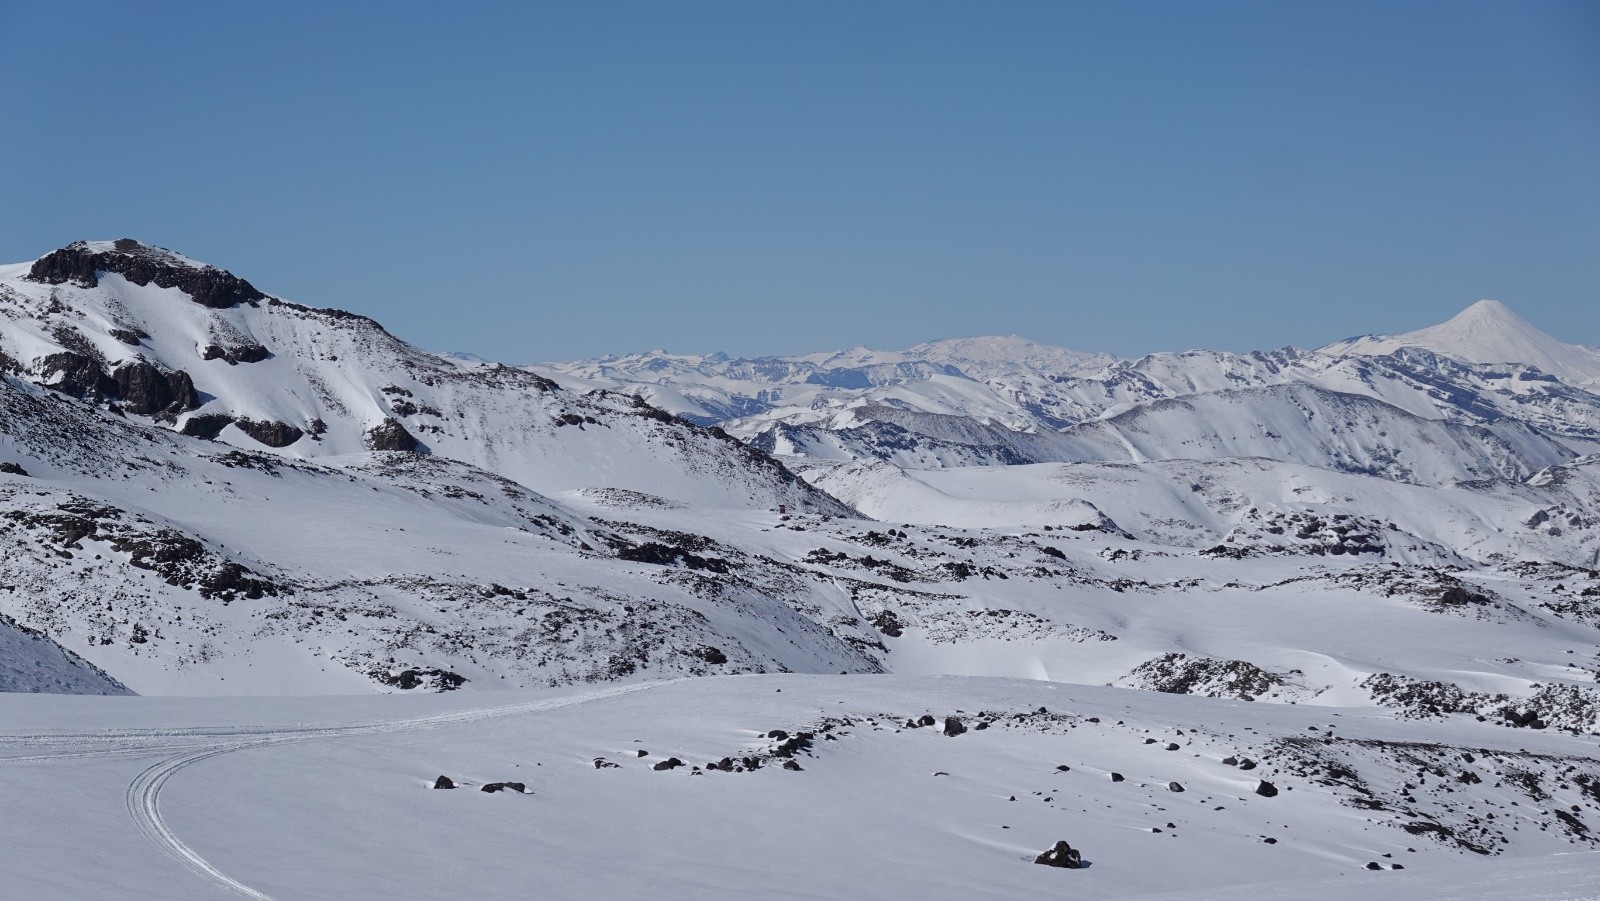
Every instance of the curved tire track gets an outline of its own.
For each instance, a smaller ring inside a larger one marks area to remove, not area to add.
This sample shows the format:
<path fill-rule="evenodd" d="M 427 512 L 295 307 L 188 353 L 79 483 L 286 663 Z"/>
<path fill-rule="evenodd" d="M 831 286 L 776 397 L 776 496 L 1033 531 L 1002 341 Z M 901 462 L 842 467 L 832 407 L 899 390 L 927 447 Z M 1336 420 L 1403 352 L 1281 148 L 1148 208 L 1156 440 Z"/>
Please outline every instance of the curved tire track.
<path fill-rule="evenodd" d="M 169 828 L 160 810 L 160 794 L 170 779 L 184 769 L 213 757 L 250 748 L 356 736 L 414 731 L 578 706 L 667 685 L 680 679 L 617 687 L 555 699 L 406 719 L 339 726 L 298 729 L 269 733 L 241 729 L 231 737 L 246 739 L 185 751 L 148 767 L 130 785 L 126 794 L 127 809 L 141 833 L 166 854 L 189 871 L 231 892 L 262 901 L 271 901 L 270 896 L 226 875 L 185 843 Z"/>

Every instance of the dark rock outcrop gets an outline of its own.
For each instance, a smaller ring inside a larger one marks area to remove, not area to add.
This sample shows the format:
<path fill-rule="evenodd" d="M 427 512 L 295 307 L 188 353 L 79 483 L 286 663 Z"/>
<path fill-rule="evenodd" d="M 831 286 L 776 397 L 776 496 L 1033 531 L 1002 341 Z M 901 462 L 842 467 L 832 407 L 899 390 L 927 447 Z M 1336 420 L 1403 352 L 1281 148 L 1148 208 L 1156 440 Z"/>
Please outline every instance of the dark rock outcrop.
<path fill-rule="evenodd" d="M 398 421 L 392 418 L 388 418 L 367 431 L 365 437 L 366 446 L 373 451 L 419 452 L 420 445 L 416 438 Z"/>
<path fill-rule="evenodd" d="M 235 425 L 256 441 L 269 447 L 278 448 L 286 447 L 296 442 L 304 435 L 304 431 L 299 428 L 280 421 L 272 421 L 260 422 L 247 419 L 235 420 Z"/>
<path fill-rule="evenodd" d="M 42 362 L 42 378 L 47 387 L 70 396 L 91 401 L 107 400 L 116 396 L 117 385 L 104 371 L 99 361 L 85 354 L 69 351 L 60 351 L 46 356 Z"/>
<path fill-rule="evenodd" d="M 728 658 L 724 652 L 713 646 L 701 646 L 685 652 L 711 665 L 721 665 L 728 663 Z"/>
<path fill-rule="evenodd" d="M 458 689 L 468 680 L 456 673 L 436 669 L 407 669 L 397 673 L 379 673 L 372 676 L 379 682 L 405 690 L 410 690 L 420 687 L 427 687 L 440 692 Z"/>
<path fill-rule="evenodd" d="M 494 782 L 483 785 L 480 790 L 484 792 L 493 793 L 504 791 L 513 791 L 520 794 L 526 794 L 526 787 L 524 783 L 518 782 Z"/>
<path fill-rule="evenodd" d="M 214 441 L 223 429 L 234 422 L 234 417 L 224 414 L 203 414 L 194 416 L 186 420 L 180 430 L 182 434 Z"/>
<path fill-rule="evenodd" d="M 1279 791 L 1273 783 L 1263 780 L 1261 780 L 1255 790 L 1255 793 L 1260 796 L 1267 797 L 1274 797 L 1278 795 Z"/>
<path fill-rule="evenodd" d="M 30 474 L 20 465 L 5 461 L 0 461 L 0 474 L 7 474 L 26 477 Z"/>
<path fill-rule="evenodd" d="M 98 286 L 101 272 L 118 273 L 136 286 L 153 284 L 163 288 L 177 288 L 190 296 L 194 301 L 210 308 L 223 309 L 261 300 L 266 296 L 248 282 L 218 268 L 190 263 L 165 250 L 144 245 L 132 239 L 118 239 L 109 250 L 94 251 L 87 242 L 77 242 L 47 255 L 34 262 L 27 277 L 32 281 L 56 285 L 69 283 L 85 288 Z"/>
<path fill-rule="evenodd" d="M 456 784 L 447 776 L 441 775 L 437 777 L 432 789 L 438 790 L 451 789 L 456 788 Z"/>
<path fill-rule="evenodd" d="M 667 771 L 685 765 L 683 761 L 675 757 L 671 757 L 653 765 L 653 769 L 657 771 Z"/>
<path fill-rule="evenodd" d="M 1081 852 L 1071 847 L 1065 840 L 1056 842 L 1054 846 L 1037 856 L 1033 862 L 1037 864 L 1061 868 L 1077 869 L 1082 867 Z"/>
<path fill-rule="evenodd" d="M 967 729 L 960 719 L 955 717 L 947 717 L 944 722 L 942 733 L 946 736 L 953 737 L 965 733 Z"/>
<path fill-rule="evenodd" d="M 213 344 L 204 348 L 202 354 L 203 360 L 223 359 L 231 365 L 260 362 L 271 357 L 271 353 L 265 346 L 254 343 L 244 343 L 242 344 L 225 346 Z"/>
<path fill-rule="evenodd" d="M 148 362 L 140 360 L 123 363 L 111 376 L 116 385 L 116 391 L 126 411 L 141 415 L 176 414 L 196 409 L 201 405 L 191 377 L 185 371 L 164 372 Z"/>

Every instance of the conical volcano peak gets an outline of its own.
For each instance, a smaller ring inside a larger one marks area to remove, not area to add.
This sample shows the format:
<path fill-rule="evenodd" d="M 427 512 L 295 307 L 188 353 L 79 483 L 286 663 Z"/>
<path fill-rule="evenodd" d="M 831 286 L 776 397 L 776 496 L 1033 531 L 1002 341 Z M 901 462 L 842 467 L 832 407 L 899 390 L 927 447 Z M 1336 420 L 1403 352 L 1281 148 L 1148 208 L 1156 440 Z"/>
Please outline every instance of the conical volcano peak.
<path fill-rule="evenodd" d="M 1484 364 L 1518 363 L 1534 366 L 1571 384 L 1589 387 L 1600 383 L 1600 351 L 1559 341 L 1539 329 L 1498 300 L 1484 299 L 1469 306 L 1448 321 L 1409 333 L 1387 336 L 1367 336 L 1346 340 L 1323 348 L 1322 353 L 1337 354 L 1385 355 L 1405 347 L 1420 348 L 1465 361 Z"/>

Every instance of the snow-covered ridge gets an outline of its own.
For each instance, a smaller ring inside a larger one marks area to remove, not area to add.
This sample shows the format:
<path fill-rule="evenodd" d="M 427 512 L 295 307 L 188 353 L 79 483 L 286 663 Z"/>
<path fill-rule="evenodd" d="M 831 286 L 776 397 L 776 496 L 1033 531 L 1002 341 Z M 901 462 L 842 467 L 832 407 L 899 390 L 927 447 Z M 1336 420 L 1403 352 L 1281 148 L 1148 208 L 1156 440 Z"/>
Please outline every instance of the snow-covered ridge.
<path fill-rule="evenodd" d="M 599 486 L 627 488 L 712 506 L 807 507 L 847 513 L 767 456 L 717 431 L 694 427 L 627 395 L 569 390 L 533 373 L 502 366 L 467 366 L 409 346 L 366 317 L 337 310 L 312 309 L 266 294 L 230 272 L 124 238 L 115 242 L 80 242 L 24 265 L 0 268 L 0 369 L 176 430 L 244 448 L 310 459 L 376 450 L 421 451 L 472 463 L 547 493 Z"/>

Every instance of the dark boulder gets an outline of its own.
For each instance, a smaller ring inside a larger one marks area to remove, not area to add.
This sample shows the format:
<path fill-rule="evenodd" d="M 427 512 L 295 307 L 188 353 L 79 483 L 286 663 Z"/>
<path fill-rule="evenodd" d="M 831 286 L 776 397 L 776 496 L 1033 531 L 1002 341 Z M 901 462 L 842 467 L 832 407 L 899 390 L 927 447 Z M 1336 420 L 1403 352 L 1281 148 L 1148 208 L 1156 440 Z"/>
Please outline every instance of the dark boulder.
<path fill-rule="evenodd" d="M 1255 769 L 1258 765 L 1252 760 L 1247 758 L 1242 760 L 1238 764 L 1238 768 L 1247 771 Z"/>
<path fill-rule="evenodd" d="M 1176 751 L 1180 749 L 1180 746 L 1176 743 L 1168 743 L 1165 748 L 1168 751 Z"/>
<path fill-rule="evenodd" d="M 684 765 L 684 762 L 674 756 L 653 765 L 653 769 L 657 771 L 667 771 Z"/>
<path fill-rule="evenodd" d="M 1067 841 L 1058 841 L 1051 848 L 1035 857 L 1034 863 L 1038 864 L 1061 868 L 1077 869 L 1082 867 L 1081 851 L 1072 848 Z"/>
<path fill-rule="evenodd" d="M 1222 758 L 1221 763 L 1228 766 L 1237 766 L 1239 762 L 1237 758 L 1233 756 Z"/>
<path fill-rule="evenodd" d="M 526 793 L 526 787 L 524 783 L 518 782 L 495 782 L 483 785 L 481 791 L 490 793 L 494 793 L 502 791 L 513 791 L 520 794 Z"/>
<path fill-rule="evenodd" d="M 1183 793 L 1185 790 L 1181 783 L 1174 781 L 1168 783 L 1168 790 L 1175 793 Z"/>
<path fill-rule="evenodd" d="M 918 727 L 925 727 L 934 726 L 936 722 L 935 718 L 930 715 L 926 714 L 918 718 L 917 723 Z"/>
<path fill-rule="evenodd" d="M 367 431 L 365 437 L 366 446 L 374 451 L 419 452 L 420 444 L 400 422 L 392 418 L 387 418 Z"/>
<path fill-rule="evenodd" d="M 960 719 L 955 717 L 947 717 L 945 719 L 942 732 L 945 736 L 952 737 L 965 733 L 967 729 Z"/>
<path fill-rule="evenodd" d="M 26 477 L 30 474 L 19 465 L 5 461 L 0 461 L 0 474 L 7 474 Z"/>
<path fill-rule="evenodd" d="M 1365 869 L 1375 871 L 1384 869 L 1380 863 L 1376 862 L 1370 862 L 1366 865 Z"/>
<path fill-rule="evenodd" d="M 437 790 L 448 789 L 452 789 L 456 788 L 456 784 L 448 776 L 439 775 L 432 787 Z"/>
<path fill-rule="evenodd" d="M 1261 780 L 1255 790 L 1255 794 L 1265 797 L 1274 797 L 1278 795 L 1279 791 L 1275 785 L 1269 781 Z"/>
<path fill-rule="evenodd" d="M 793 771 L 803 771 L 801 766 L 797 761 L 790 759 L 784 762 L 782 766 L 783 769 Z"/>
<path fill-rule="evenodd" d="M 639 749 L 635 752 L 637 757 L 642 758 L 648 756 L 648 751 L 643 749 Z"/>
<path fill-rule="evenodd" d="M 593 764 L 595 769 L 616 768 L 620 768 L 620 765 L 600 757 L 594 759 Z"/>
<path fill-rule="evenodd" d="M 1112 772 L 1109 774 L 1111 782 L 1121 782 L 1125 780 L 1125 777 L 1121 774 L 1116 772 Z"/>

